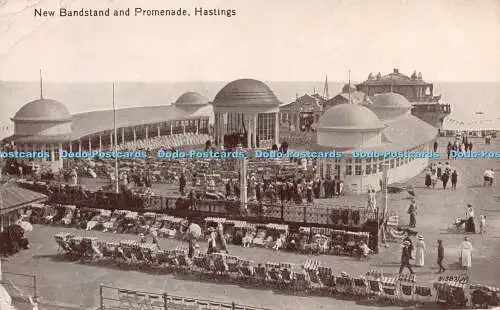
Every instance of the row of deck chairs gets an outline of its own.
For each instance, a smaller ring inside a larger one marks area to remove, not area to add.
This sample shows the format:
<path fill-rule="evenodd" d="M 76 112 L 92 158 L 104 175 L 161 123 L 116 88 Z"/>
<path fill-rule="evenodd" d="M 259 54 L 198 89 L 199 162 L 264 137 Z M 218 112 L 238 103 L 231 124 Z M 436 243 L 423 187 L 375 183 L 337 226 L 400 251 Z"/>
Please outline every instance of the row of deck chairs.
<path fill-rule="evenodd" d="M 154 243 L 142 243 L 132 240 L 123 240 L 119 242 L 98 241 L 96 238 L 73 236 L 66 233 L 56 234 L 55 239 L 66 255 L 88 261 L 99 262 L 106 262 L 121 266 L 132 266 L 139 269 L 150 268 L 171 272 L 195 274 L 200 277 L 209 280 L 215 280 L 276 289 L 298 293 L 319 293 L 328 295 L 337 294 L 360 297 L 379 298 L 393 302 L 408 301 L 431 302 L 437 294 L 433 293 L 432 286 L 420 285 L 414 275 L 406 275 L 386 276 L 379 270 L 372 270 L 363 275 L 352 277 L 344 272 L 336 276 L 332 267 L 322 266 L 318 260 L 308 260 L 300 266 L 285 262 L 274 262 L 258 263 L 236 256 L 221 253 L 205 254 L 199 254 L 189 260 L 187 248 L 165 249 L 160 251 Z"/>

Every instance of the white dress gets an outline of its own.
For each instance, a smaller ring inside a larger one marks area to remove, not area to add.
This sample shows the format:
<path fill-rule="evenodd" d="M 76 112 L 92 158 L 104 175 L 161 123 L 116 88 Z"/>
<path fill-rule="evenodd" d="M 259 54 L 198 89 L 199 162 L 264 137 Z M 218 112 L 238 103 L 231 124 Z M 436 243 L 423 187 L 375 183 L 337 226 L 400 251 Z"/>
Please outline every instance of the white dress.
<path fill-rule="evenodd" d="M 415 256 L 415 266 L 420 266 L 420 267 L 424 266 L 425 248 L 425 242 L 421 240 L 417 240 L 416 242 L 415 249 L 416 247 Z"/>
<path fill-rule="evenodd" d="M 468 241 L 463 241 L 460 246 L 460 254 L 462 268 L 463 267 L 471 268 L 471 253 L 473 250 L 472 244 Z"/>

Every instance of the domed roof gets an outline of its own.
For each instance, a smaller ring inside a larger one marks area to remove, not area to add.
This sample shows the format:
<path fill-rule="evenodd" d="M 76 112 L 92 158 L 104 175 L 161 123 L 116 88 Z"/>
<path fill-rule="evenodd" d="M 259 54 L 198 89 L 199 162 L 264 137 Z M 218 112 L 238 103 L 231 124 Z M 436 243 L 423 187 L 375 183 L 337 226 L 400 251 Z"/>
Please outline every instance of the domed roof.
<path fill-rule="evenodd" d="M 342 93 L 349 93 L 349 87 L 351 91 L 351 92 L 356 91 L 356 87 L 354 85 L 350 84 L 345 84 L 342 89 Z"/>
<path fill-rule="evenodd" d="M 187 92 L 183 94 L 176 100 L 175 105 L 205 105 L 209 104 L 209 100 L 200 94 L 196 92 Z"/>
<path fill-rule="evenodd" d="M 385 128 L 385 126 L 376 115 L 376 114 L 366 107 L 356 104 L 339 104 L 329 109 L 320 117 L 319 122 L 318 130 L 327 129 L 339 129 L 362 130 L 376 130 Z"/>
<path fill-rule="evenodd" d="M 67 121 L 72 119 L 67 108 L 61 103 L 57 101 L 50 99 L 38 99 L 33 101 L 26 104 L 18 110 L 13 119 L 15 121 L 20 121 L 24 120 L 31 121 Z"/>
<path fill-rule="evenodd" d="M 239 79 L 229 83 L 218 92 L 213 102 L 214 106 L 233 107 L 244 105 L 251 105 L 275 107 L 279 107 L 280 102 L 271 89 L 263 82 L 253 79 Z"/>
<path fill-rule="evenodd" d="M 413 106 L 411 104 L 404 96 L 397 93 L 385 93 L 383 94 L 379 94 L 374 97 L 373 101 L 373 105 L 377 107 L 390 108 L 405 109 L 409 109 Z"/>

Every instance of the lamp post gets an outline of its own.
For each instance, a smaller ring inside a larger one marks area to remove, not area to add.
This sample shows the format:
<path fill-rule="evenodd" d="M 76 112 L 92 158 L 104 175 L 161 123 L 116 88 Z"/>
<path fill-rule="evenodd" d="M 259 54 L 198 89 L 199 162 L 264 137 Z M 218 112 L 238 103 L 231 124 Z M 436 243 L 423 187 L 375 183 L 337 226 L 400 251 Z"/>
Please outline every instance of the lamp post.
<path fill-rule="evenodd" d="M 382 186 L 381 190 L 383 197 L 383 204 L 384 204 L 383 208 L 382 219 L 380 217 L 380 213 L 379 206 L 377 206 L 377 214 L 376 218 L 377 222 L 377 253 L 380 249 L 380 242 L 381 236 L 384 243 L 385 243 L 385 224 L 388 205 L 388 172 L 389 164 L 385 163 L 381 165 L 383 169 L 382 174 Z M 380 227 L 381 221 L 382 220 L 382 237 L 380 231 Z"/>

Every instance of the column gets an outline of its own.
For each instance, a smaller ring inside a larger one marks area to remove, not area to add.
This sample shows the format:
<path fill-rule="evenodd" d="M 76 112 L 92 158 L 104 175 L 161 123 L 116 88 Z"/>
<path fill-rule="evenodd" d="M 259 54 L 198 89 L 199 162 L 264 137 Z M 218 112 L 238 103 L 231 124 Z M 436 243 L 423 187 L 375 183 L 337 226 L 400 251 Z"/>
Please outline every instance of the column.
<path fill-rule="evenodd" d="M 279 137 L 279 113 L 275 113 L 275 125 L 274 132 L 275 140 L 275 144 L 279 147 L 280 140 Z"/>
<path fill-rule="evenodd" d="M 247 144 L 249 148 L 252 148 L 251 131 L 252 131 L 251 128 L 252 123 L 250 119 L 245 119 L 246 125 L 245 123 L 245 127 L 250 129 L 247 135 Z"/>
<path fill-rule="evenodd" d="M 160 126 L 157 126 L 157 135 L 159 138 L 161 134 L 160 130 Z"/>
<path fill-rule="evenodd" d="M 187 133 L 186 132 L 186 121 L 181 121 L 182 126 L 183 130 L 183 134 Z"/>
<path fill-rule="evenodd" d="M 196 129 L 196 134 L 199 134 L 199 126 L 200 120 L 199 119 L 195 121 Z"/>
<path fill-rule="evenodd" d="M 149 128 L 147 125 L 145 128 L 145 138 L 148 139 L 149 137 L 148 133 L 149 129 Z"/>
<path fill-rule="evenodd" d="M 70 141 L 69 144 L 69 152 L 73 152 L 72 147 L 72 141 Z"/>
<path fill-rule="evenodd" d="M 102 151 L 102 133 L 99 133 L 99 151 Z"/>
<path fill-rule="evenodd" d="M 257 128 L 258 122 L 258 114 L 256 114 L 253 116 L 252 127 L 251 126 L 253 135 L 252 141 L 253 139 L 252 143 L 255 148 L 257 147 L 257 136 L 258 132 Z"/>
<path fill-rule="evenodd" d="M 92 149 L 91 137 L 89 137 L 88 140 L 88 148 L 90 152 Z"/>
<path fill-rule="evenodd" d="M 246 209 L 248 200 L 247 193 L 248 188 L 247 185 L 247 166 L 248 162 L 247 158 L 244 158 L 240 159 L 240 200 L 242 208 Z"/>
<path fill-rule="evenodd" d="M 174 134 L 173 133 L 173 124 L 174 123 L 170 122 L 170 135 Z"/>
<path fill-rule="evenodd" d="M 60 154 L 58 154 L 58 155 L 59 168 L 63 168 L 63 159 L 60 155 Z M 62 149 L 62 145 L 60 142 L 58 146 L 59 148 L 58 153 L 59 153 L 60 153 Z"/>
<path fill-rule="evenodd" d="M 114 144 L 113 137 L 113 132 L 110 132 L 110 149 L 113 149 L 113 142 Z"/>
<path fill-rule="evenodd" d="M 125 142 L 125 135 L 124 128 L 121 128 L 121 132 L 122 144 L 126 143 Z"/>
<path fill-rule="evenodd" d="M 133 140 L 135 144 L 137 139 L 136 133 L 136 130 L 134 126 L 133 131 Z"/>
<path fill-rule="evenodd" d="M 50 145 L 50 155 L 51 153 L 50 158 L 51 160 L 49 161 L 54 162 L 55 160 L 55 154 L 54 145 Z"/>
<path fill-rule="evenodd" d="M 82 150 L 82 143 L 80 139 L 78 142 L 78 152 L 81 152 Z"/>

